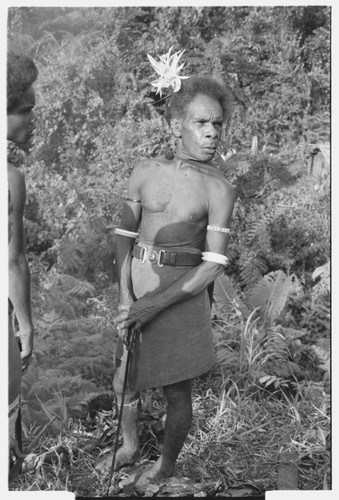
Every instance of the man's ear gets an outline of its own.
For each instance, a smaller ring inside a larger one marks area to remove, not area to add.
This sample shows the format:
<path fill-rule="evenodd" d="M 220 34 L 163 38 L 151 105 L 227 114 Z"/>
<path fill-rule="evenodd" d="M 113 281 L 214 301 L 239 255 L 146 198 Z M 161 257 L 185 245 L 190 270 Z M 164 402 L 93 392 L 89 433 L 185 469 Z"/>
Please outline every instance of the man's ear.
<path fill-rule="evenodd" d="M 173 133 L 176 138 L 180 138 L 181 136 L 181 120 L 180 120 L 176 117 L 172 117 L 170 122 L 170 126 Z"/>

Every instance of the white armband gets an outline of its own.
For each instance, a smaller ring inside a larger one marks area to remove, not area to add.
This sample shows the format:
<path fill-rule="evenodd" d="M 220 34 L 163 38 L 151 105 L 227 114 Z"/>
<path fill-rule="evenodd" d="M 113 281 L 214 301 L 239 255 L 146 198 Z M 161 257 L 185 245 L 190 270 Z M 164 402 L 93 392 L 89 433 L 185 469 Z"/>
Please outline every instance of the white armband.
<path fill-rule="evenodd" d="M 229 262 L 229 260 L 225 255 L 217 253 L 211 252 L 202 252 L 202 260 L 205 261 L 213 262 L 224 265 L 225 267 Z"/>
<path fill-rule="evenodd" d="M 129 231 L 124 229 L 118 228 L 116 228 L 114 232 L 118 235 L 127 237 L 132 238 L 136 238 L 140 235 L 139 234 L 138 232 Z"/>
<path fill-rule="evenodd" d="M 219 232 L 226 233 L 230 233 L 230 228 L 226 228 L 213 225 L 207 225 L 207 230 Z"/>
<path fill-rule="evenodd" d="M 134 203 L 138 203 L 141 204 L 141 200 L 130 198 L 126 196 L 124 199 L 127 201 Z"/>

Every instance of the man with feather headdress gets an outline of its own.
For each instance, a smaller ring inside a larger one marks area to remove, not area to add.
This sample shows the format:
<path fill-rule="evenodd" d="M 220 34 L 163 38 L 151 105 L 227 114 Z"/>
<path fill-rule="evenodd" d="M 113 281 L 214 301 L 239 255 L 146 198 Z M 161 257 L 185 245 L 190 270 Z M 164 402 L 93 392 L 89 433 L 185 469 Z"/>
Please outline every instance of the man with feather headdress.
<path fill-rule="evenodd" d="M 214 366 L 215 360 L 212 338 L 210 303 L 207 288 L 223 272 L 228 260 L 225 254 L 230 236 L 230 223 L 235 200 L 235 189 L 212 162 L 217 150 L 223 125 L 228 117 L 232 104 L 231 94 L 224 85 L 209 76 L 178 77 L 178 72 L 183 66 L 178 64 L 183 51 L 171 55 L 171 50 L 157 62 L 149 55 L 149 61 L 160 76 L 153 84 L 162 98 L 162 88 L 172 86 L 173 91 L 166 96 L 166 118 L 177 141 L 174 158 L 159 157 L 140 161 L 130 176 L 120 227 L 116 229 L 117 241 L 116 264 L 120 288 L 120 304 L 116 323 L 120 332 L 114 386 L 119 407 L 122 395 L 127 353 L 122 339 L 131 326 L 136 332 L 133 360 L 122 410 L 122 427 L 123 443 L 115 458 L 115 470 L 127 464 L 136 462 L 140 456 L 138 418 L 140 390 L 161 386 L 168 404 L 162 452 L 158 460 L 137 479 L 136 484 L 142 485 L 155 480 L 162 480 L 174 474 L 175 464 L 192 422 L 192 408 L 191 391 L 192 379 L 205 373 Z"/>

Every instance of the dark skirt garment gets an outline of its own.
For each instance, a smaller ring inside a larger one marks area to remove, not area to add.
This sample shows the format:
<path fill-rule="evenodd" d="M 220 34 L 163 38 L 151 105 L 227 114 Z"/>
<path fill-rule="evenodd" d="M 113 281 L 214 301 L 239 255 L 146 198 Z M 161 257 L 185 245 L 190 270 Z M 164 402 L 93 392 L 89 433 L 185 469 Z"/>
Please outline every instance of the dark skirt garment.
<path fill-rule="evenodd" d="M 196 377 L 205 373 L 215 364 L 215 356 L 212 338 L 210 303 L 207 288 L 194 297 L 172 306 L 163 311 L 151 321 L 142 327 L 142 332 L 137 335 L 132 357 L 132 363 L 129 380 L 128 391 L 136 391 L 149 388 L 160 387 Z M 159 266 L 148 262 L 141 263 L 138 259 L 132 258 L 132 276 L 134 292 L 138 299 L 146 294 L 157 294 L 168 287 L 192 269 L 192 267 Z M 126 357 L 125 350 L 116 374 L 122 381 L 125 369 Z"/>

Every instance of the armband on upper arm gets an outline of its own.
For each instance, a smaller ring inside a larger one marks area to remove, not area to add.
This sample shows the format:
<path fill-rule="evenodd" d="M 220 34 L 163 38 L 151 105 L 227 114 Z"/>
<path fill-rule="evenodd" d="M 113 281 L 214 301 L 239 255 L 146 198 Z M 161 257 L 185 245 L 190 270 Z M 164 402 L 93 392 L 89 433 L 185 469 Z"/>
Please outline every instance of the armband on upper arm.
<path fill-rule="evenodd" d="M 139 233 L 119 228 L 116 228 L 114 232 L 115 232 L 116 235 L 124 236 L 125 237 L 134 238 L 134 239 L 138 237 L 139 235 Z"/>
<path fill-rule="evenodd" d="M 202 259 L 203 261 L 207 261 L 217 263 L 226 266 L 229 262 L 229 258 L 224 255 L 219 253 L 211 252 L 202 252 Z"/>
<path fill-rule="evenodd" d="M 135 199 L 130 198 L 126 196 L 124 199 L 126 200 L 124 201 L 128 201 L 133 203 L 137 203 L 141 204 L 141 200 Z"/>
<path fill-rule="evenodd" d="M 212 231 L 220 232 L 225 233 L 230 233 L 230 228 L 221 227 L 214 225 L 207 225 L 207 230 Z"/>

